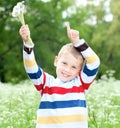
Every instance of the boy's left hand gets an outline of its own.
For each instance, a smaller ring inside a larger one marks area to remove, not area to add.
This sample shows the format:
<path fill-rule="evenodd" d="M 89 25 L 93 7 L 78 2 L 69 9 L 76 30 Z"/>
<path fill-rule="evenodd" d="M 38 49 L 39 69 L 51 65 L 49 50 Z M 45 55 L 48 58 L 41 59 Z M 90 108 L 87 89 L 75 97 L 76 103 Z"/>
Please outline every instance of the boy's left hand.
<path fill-rule="evenodd" d="M 71 43 L 73 43 L 73 45 L 77 44 L 80 40 L 79 35 L 79 31 L 75 30 L 70 28 L 70 25 L 68 21 L 66 24 L 67 29 L 67 33 L 69 40 L 70 38 Z"/>

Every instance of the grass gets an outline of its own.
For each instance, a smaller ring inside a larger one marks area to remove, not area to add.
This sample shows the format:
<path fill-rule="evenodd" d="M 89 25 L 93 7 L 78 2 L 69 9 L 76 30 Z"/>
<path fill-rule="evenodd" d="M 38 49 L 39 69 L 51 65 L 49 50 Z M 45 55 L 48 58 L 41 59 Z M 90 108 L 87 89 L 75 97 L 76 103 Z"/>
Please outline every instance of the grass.
<path fill-rule="evenodd" d="M 35 128 L 36 118 L 36 114 L 39 103 L 40 100 L 39 95 L 35 89 L 30 82 L 31 81 L 25 81 L 16 85 L 0 83 L 0 128 Z M 88 92 L 87 96 L 87 100 L 89 115 L 89 128 L 119 128 L 120 126 L 120 80 L 115 80 L 112 76 L 108 79 L 105 74 L 105 76 L 103 76 L 101 80 L 97 81 L 94 82 Z"/>
<path fill-rule="evenodd" d="M 10 84 L 4 84 L 0 83 L 0 128 L 34 128 L 35 126 L 36 120 L 36 112 L 38 105 L 39 101 L 39 97 L 36 92 L 36 91 L 29 81 L 26 81 L 17 85 L 13 86 Z"/>
<path fill-rule="evenodd" d="M 120 81 L 115 79 L 111 77 L 108 80 L 106 76 L 104 76 L 101 80 L 94 82 L 94 83 L 90 89 L 87 96 L 87 101 L 89 113 L 89 128 L 120 128 Z"/>

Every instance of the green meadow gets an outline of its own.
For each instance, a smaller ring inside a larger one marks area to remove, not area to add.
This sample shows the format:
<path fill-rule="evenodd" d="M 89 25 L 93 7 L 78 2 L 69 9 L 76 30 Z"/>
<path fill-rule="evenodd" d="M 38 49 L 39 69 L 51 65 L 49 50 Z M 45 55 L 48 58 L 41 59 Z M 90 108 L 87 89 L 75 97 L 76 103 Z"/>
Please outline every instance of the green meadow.
<path fill-rule="evenodd" d="M 6 84 L 0 83 L 0 128 L 35 128 L 36 118 L 36 113 L 39 103 L 40 99 L 39 94 L 31 83 L 30 81 L 24 81 L 20 83 L 15 85 L 10 84 Z M 87 100 L 89 116 L 89 128 L 119 128 L 120 126 L 120 80 L 117 80 L 112 77 L 108 78 L 105 74 L 100 80 L 94 82 L 88 92 L 86 96 Z"/>

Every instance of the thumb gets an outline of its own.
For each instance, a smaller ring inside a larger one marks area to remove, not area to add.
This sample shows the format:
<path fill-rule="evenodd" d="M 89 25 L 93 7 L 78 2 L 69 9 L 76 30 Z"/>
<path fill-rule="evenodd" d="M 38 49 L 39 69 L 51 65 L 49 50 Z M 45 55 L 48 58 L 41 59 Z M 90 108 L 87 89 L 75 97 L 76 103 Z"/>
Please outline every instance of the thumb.
<path fill-rule="evenodd" d="M 69 22 L 66 22 L 67 34 L 70 39 L 71 36 L 71 30 Z"/>
<path fill-rule="evenodd" d="M 66 23 L 67 32 L 69 32 L 71 28 L 70 29 L 70 24 L 71 23 L 67 22 Z"/>

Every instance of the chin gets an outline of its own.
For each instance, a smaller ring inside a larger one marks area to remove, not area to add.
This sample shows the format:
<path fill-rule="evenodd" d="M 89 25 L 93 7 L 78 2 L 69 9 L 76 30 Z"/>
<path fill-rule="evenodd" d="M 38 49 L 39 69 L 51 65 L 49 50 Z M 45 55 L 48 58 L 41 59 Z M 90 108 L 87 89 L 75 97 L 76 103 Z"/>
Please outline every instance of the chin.
<path fill-rule="evenodd" d="M 61 81 L 66 82 L 68 82 L 72 80 L 73 79 L 66 79 L 68 80 L 62 79 L 61 80 Z"/>

